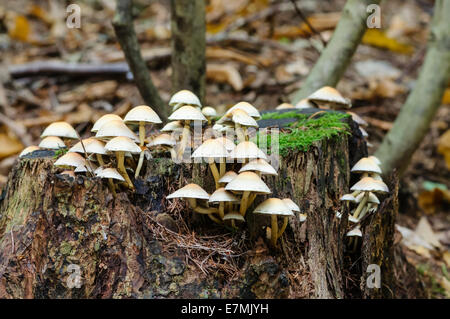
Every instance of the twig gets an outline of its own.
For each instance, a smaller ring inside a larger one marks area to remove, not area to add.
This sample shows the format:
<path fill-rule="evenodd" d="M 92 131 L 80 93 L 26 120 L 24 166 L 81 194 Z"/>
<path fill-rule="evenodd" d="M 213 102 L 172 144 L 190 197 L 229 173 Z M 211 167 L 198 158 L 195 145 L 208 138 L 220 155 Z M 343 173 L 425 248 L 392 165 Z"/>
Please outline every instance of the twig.
<path fill-rule="evenodd" d="M 327 43 L 323 37 L 322 37 L 321 33 L 316 30 L 311 24 L 308 19 L 303 13 L 295 0 L 290 0 L 297 14 L 304 22 L 310 29 L 314 34 L 318 35 L 324 47 L 325 47 Z"/>

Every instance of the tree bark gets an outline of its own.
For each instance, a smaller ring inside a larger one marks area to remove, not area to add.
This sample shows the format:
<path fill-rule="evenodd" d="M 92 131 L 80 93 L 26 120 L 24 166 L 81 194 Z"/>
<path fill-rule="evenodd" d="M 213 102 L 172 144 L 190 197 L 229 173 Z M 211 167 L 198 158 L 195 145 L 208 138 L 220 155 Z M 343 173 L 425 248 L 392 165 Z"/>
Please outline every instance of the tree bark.
<path fill-rule="evenodd" d="M 57 174 L 52 152 L 37 151 L 19 160 L 12 171 L 0 205 L 0 298 L 272 298 L 341 298 L 364 296 L 364 286 L 356 294 L 347 287 L 347 276 L 362 278 L 361 265 L 355 274 L 353 262 L 348 264 L 349 252 L 345 244 L 348 212 L 339 200 L 351 185 L 349 169 L 367 151 L 355 124 L 351 121 L 352 135 L 342 135 L 315 143 L 307 152 L 292 151 L 280 159 L 279 177 L 263 177 L 275 197 L 291 197 L 308 216 L 306 222 L 300 223 L 298 215 L 291 217 L 277 249 L 269 248 L 264 227 L 270 225 L 270 220 L 252 213 L 253 208 L 265 198 L 259 196 L 249 210 L 246 224 L 237 232 L 231 232 L 225 228 L 214 224 L 205 215 L 193 214 L 183 201 L 168 201 L 164 196 L 192 181 L 199 184 L 211 193 L 215 183 L 206 164 L 177 164 L 166 158 L 152 159 L 144 164 L 144 178 L 135 180 L 136 192 L 122 191 L 114 199 L 105 182 L 80 175 L 73 179 Z M 364 249 L 356 253 L 356 263 L 372 262 L 373 251 L 385 250 L 386 243 L 371 240 L 382 234 L 393 234 L 393 222 L 385 223 L 382 216 L 382 220 L 372 227 L 372 221 L 366 229 Z M 392 201 L 385 201 L 385 211 L 392 212 L 389 217 L 395 220 L 396 208 Z M 378 258 L 382 268 L 391 269 L 392 260 L 388 258 Z M 82 279 L 78 289 L 74 284 L 78 275 Z M 343 212 L 341 220 L 335 217 L 336 210 Z M 390 288 L 393 283 L 385 279 L 384 284 Z M 238 164 L 227 164 L 229 169 Z"/>
<path fill-rule="evenodd" d="M 382 169 L 384 174 L 388 175 L 396 168 L 402 173 L 407 167 L 413 154 L 419 145 L 429 128 L 431 122 L 438 109 L 441 104 L 443 94 L 450 79 L 450 1 L 438 0 L 435 3 L 434 12 L 426 57 L 418 78 L 412 91 L 409 95 L 397 118 L 396 119 L 393 126 L 385 137 L 375 155 L 382 161 Z"/>
<path fill-rule="evenodd" d="M 362 38 L 367 27 L 367 20 L 368 16 L 367 7 L 371 4 L 378 4 L 381 0 L 347 0 L 346 4 L 342 12 L 341 18 L 336 28 L 330 41 L 322 53 L 300 89 L 292 95 L 292 100 L 293 104 L 308 96 L 318 89 L 324 86 L 336 86 L 347 67 Z"/>
<path fill-rule="evenodd" d="M 192 90 L 203 102 L 205 95 L 206 61 L 206 34 L 205 1 L 201 0 L 171 0 L 171 32 L 172 54 L 172 91 L 175 92 L 184 89 Z"/>
<path fill-rule="evenodd" d="M 150 73 L 140 51 L 140 46 L 134 29 L 133 20 L 131 12 L 132 8 L 132 0 L 117 0 L 116 9 L 116 13 L 112 22 L 116 36 L 124 53 L 126 60 L 133 75 L 135 83 L 144 101 L 155 110 L 163 121 L 167 120 L 167 110 L 158 92 L 151 79 Z"/>

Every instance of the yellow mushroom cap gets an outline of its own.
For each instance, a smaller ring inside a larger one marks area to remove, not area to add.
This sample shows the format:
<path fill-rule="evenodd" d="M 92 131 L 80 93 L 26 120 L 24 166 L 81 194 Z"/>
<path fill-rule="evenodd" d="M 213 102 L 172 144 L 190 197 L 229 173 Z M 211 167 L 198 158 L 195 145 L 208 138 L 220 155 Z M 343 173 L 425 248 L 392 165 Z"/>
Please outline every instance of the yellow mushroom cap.
<path fill-rule="evenodd" d="M 298 205 L 289 198 L 285 198 L 281 200 L 294 212 L 300 212 L 300 209 Z"/>
<path fill-rule="evenodd" d="M 122 120 L 113 120 L 105 123 L 100 127 L 96 134 L 96 138 L 107 140 L 116 137 L 122 136 L 127 137 L 138 143 L 139 139 L 125 124 Z"/>
<path fill-rule="evenodd" d="M 141 105 L 133 108 L 127 113 L 124 119 L 124 122 L 128 124 L 137 124 L 140 122 L 160 124 L 162 122 L 160 118 L 156 112 L 150 107 L 146 105 Z"/>
<path fill-rule="evenodd" d="M 169 102 L 170 107 L 171 106 L 175 106 L 178 104 L 190 105 L 195 106 L 200 108 L 201 107 L 201 103 L 198 97 L 192 92 L 188 90 L 180 90 L 172 96 Z"/>
<path fill-rule="evenodd" d="M 224 187 L 220 187 L 222 188 L 218 188 L 211 196 L 210 195 L 209 202 L 239 202 L 240 200 L 234 195 L 230 192 L 226 191 Z"/>
<path fill-rule="evenodd" d="M 174 146 L 176 145 L 176 141 L 175 140 L 171 135 L 164 133 L 159 135 L 150 141 L 147 145 L 149 147 L 161 145 L 170 146 Z"/>
<path fill-rule="evenodd" d="M 125 180 L 119 172 L 114 168 L 105 168 L 100 171 L 99 172 L 97 176 L 98 176 L 103 179 L 104 178 L 109 178 L 119 180 L 124 182 Z"/>
<path fill-rule="evenodd" d="M 19 158 L 23 157 L 24 156 L 37 150 L 39 150 L 41 149 L 37 146 L 29 146 L 22 150 L 23 151 L 19 154 Z"/>
<path fill-rule="evenodd" d="M 356 191 L 371 192 L 385 193 L 389 192 L 389 190 L 387 186 L 384 182 L 376 180 L 370 177 L 364 177 L 354 185 L 351 188 L 352 191 Z"/>
<path fill-rule="evenodd" d="M 290 208 L 280 199 L 276 198 L 269 198 L 260 204 L 254 209 L 253 213 L 284 216 L 294 216 L 294 214 Z"/>
<path fill-rule="evenodd" d="M 234 212 L 233 212 L 226 214 L 223 218 L 223 220 L 236 220 L 244 222 L 245 220 L 245 219 L 240 213 Z"/>
<path fill-rule="evenodd" d="M 105 150 L 109 152 L 128 152 L 136 154 L 141 152 L 140 148 L 134 141 L 127 137 L 123 136 L 119 136 L 112 139 L 105 145 Z"/>
<path fill-rule="evenodd" d="M 239 143 L 236 147 L 232 153 L 233 158 L 238 159 L 252 159 L 261 158 L 267 160 L 267 157 L 262 150 L 260 150 L 256 144 L 250 141 L 244 141 L 240 143 Z"/>
<path fill-rule="evenodd" d="M 228 171 L 219 179 L 219 183 L 224 183 L 224 184 L 228 183 L 236 177 L 237 177 L 238 174 L 236 172 L 232 171 Z"/>
<path fill-rule="evenodd" d="M 266 185 L 258 175 L 253 172 L 248 171 L 241 173 L 232 180 L 225 186 L 225 190 L 239 192 L 243 192 L 247 191 L 256 193 L 265 194 L 270 194 L 271 192 L 267 185 Z"/>
<path fill-rule="evenodd" d="M 201 111 L 202 113 L 205 117 L 209 118 L 217 116 L 217 112 L 216 111 L 213 107 L 207 106 L 205 107 L 203 107 Z"/>
<path fill-rule="evenodd" d="M 85 164 L 85 159 L 80 154 L 72 152 L 68 152 L 57 160 L 54 164 L 56 166 L 67 166 L 76 167 Z"/>
<path fill-rule="evenodd" d="M 182 126 L 181 121 L 172 121 L 168 123 L 161 129 L 162 132 L 166 132 L 181 131 L 183 128 L 183 124 Z"/>
<path fill-rule="evenodd" d="M 240 109 L 246 112 L 247 114 L 255 119 L 259 119 L 261 116 L 259 112 L 254 106 L 247 102 L 246 102 L 243 101 L 236 104 L 227 111 L 225 115 L 227 116 L 232 114 L 233 111 L 237 109 Z"/>
<path fill-rule="evenodd" d="M 189 198 L 204 199 L 208 200 L 210 196 L 209 195 L 205 190 L 198 185 L 196 184 L 191 183 L 178 190 L 171 194 L 166 197 L 167 199 L 178 198 Z"/>
<path fill-rule="evenodd" d="M 363 173 L 367 172 L 368 173 L 372 173 L 381 174 L 381 170 L 380 168 L 372 159 L 365 157 L 366 158 L 361 158 L 351 169 L 352 174 L 353 173 Z"/>
<path fill-rule="evenodd" d="M 171 114 L 168 119 L 171 120 L 180 120 L 184 121 L 188 120 L 199 121 L 205 121 L 207 120 L 200 110 L 199 109 L 189 105 L 186 105 L 181 107 Z"/>
<path fill-rule="evenodd" d="M 91 132 L 92 132 L 96 133 L 100 128 L 104 124 L 111 121 L 115 120 L 122 121 L 122 118 L 119 116 L 115 114 L 106 114 L 102 116 L 94 123 L 94 124 L 91 130 Z"/>
<path fill-rule="evenodd" d="M 41 135 L 41 139 L 42 138 L 50 136 L 54 136 L 63 138 L 76 139 L 78 138 L 78 135 L 76 131 L 69 123 L 62 121 L 58 122 L 55 122 L 51 124 L 45 129 Z"/>
<path fill-rule="evenodd" d="M 293 105 L 289 103 L 283 103 L 279 104 L 276 108 L 276 110 L 290 109 L 295 108 L 294 105 Z"/>
<path fill-rule="evenodd" d="M 191 156 L 193 158 L 225 158 L 229 156 L 229 153 L 221 142 L 216 139 L 208 139 L 195 150 Z"/>
<path fill-rule="evenodd" d="M 61 138 L 54 136 L 50 136 L 46 137 L 40 142 L 39 147 L 45 149 L 56 149 L 65 148 L 66 146 Z"/>
<path fill-rule="evenodd" d="M 262 159 L 255 159 L 244 165 L 239 171 L 239 172 L 250 171 L 257 171 L 262 173 L 260 174 L 263 174 L 277 176 L 278 174 L 271 164 L 269 164 L 266 160 Z"/>
<path fill-rule="evenodd" d="M 336 106 L 350 108 L 351 104 L 349 100 L 345 98 L 334 88 L 329 86 L 325 86 L 317 90 L 311 94 L 308 98 L 308 100 L 312 101 L 319 104 L 327 104 L 331 106 Z"/>
<path fill-rule="evenodd" d="M 107 153 L 105 147 L 105 143 L 95 138 L 89 138 L 82 140 L 82 141 L 87 154 L 99 154 L 104 155 Z M 73 147 L 69 149 L 69 152 L 85 153 L 82 145 L 81 142 L 77 142 Z"/>
<path fill-rule="evenodd" d="M 306 98 L 301 100 L 295 105 L 296 110 L 297 109 L 302 109 L 315 108 L 316 106 L 311 102 L 307 99 Z"/>

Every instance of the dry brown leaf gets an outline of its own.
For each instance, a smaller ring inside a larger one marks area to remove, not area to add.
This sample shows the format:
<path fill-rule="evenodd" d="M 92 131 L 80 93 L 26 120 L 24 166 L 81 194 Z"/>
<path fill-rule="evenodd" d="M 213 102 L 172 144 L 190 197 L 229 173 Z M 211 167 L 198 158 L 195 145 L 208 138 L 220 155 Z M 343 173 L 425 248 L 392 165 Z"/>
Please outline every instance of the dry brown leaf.
<path fill-rule="evenodd" d="M 17 40 L 21 41 L 26 42 L 29 40 L 30 36 L 30 26 L 28 21 L 26 17 L 22 15 L 17 15 L 11 19 L 14 21 L 11 23 L 12 27 L 8 29 L 8 33 L 11 38 Z"/>
<path fill-rule="evenodd" d="M 242 78 L 239 72 L 236 67 L 230 64 L 207 64 L 207 78 L 214 81 L 222 83 L 227 83 L 232 86 L 234 90 L 239 91 L 243 89 L 243 83 Z"/>
<path fill-rule="evenodd" d="M 10 156 L 19 152 L 24 148 L 23 144 L 15 137 L 7 134 L 5 133 L 0 133 L 0 159 Z"/>
<path fill-rule="evenodd" d="M 386 34 L 383 30 L 375 29 L 367 29 L 363 37 L 362 42 L 364 44 L 386 49 L 390 51 L 405 54 L 412 54 L 414 50 L 412 46 L 408 44 L 401 43 L 395 39 L 388 36 Z"/>
<path fill-rule="evenodd" d="M 434 232 L 426 217 L 422 216 L 414 232 L 418 235 L 428 243 L 433 246 L 437 248 L 441 247 L 441 245 Z"/>
<path fill-rule="evenodd" d="M 78 106 L 77 111 L 67 114 L 64 118 L 65 121 L 71 124 L 77 124 L 85 122 L 91 122 L 91 119 L 93 115 L 93 111 L 91 107 L 85 103 L 83 103 Z"/>
<path fill-rule="evenodd" d="M 114 97 L 115 93 L 116 90 L 118 85 L 116 81 L 112 80 L 110 80 L 106 81 L 96 82 L 88 86 L 85 91 L 85 97 L 90 100 L 101 99 L 106 99 L 109 97 Z"/>
<path fill-rule="evenodd" d="M 447 130 L 440 138 L 438 144 L 438 149 L 437 149 L 440 154 L 444 155 L 444 156 L 446 163 L 448 169 L 450 170 L 450 130 Z"/>
<path fill-rule="evenodd" d="M 320 32 L 325 30 L 332 29 L 336 26 L 340 18 L 341 12 L 331 12 L 327 13 L 315 14 L 308 17 L 308 22 L 312 25 L 315 30 Z M 312 34 L 312 31 L 306 23 L 302 23 L 300 26 L 294 25 L 282 26 L 278 26 L 275 28 L 273 37 L 276 39 L 285 38 L 285 37 L 290 38 L 302 37 L 307 36 Z"/>
<path fill-rule="evenodd" d="M 206 51 L 206 57 L 214 59 L 229 59 L 248 64 L 253 65 L 258 65 L 260 64 L 264 66 L 268 66 L 273 62 L 269 59 L 248 54 L 240 53 L 233 50 L 216 47 L 208 47 Z"/>
<path fill-rule="evenodd" d="M 447 88 L 444 93 L 443 96 L 442 100 L 442 104 L 445 104 L 450 105 L 450 88 Z"/>
<path fill-rule="evenodd" d="M 443 200 L 450 201 L 450 191 L 437 188 L 432 189 L 434 190 L 428 191 L 424 191 L 418 195 L 418 203 L 420 208 L 423 209 L 426 214 L 430 215 L 436 213 L 437 209 L 441 206 Z"/>

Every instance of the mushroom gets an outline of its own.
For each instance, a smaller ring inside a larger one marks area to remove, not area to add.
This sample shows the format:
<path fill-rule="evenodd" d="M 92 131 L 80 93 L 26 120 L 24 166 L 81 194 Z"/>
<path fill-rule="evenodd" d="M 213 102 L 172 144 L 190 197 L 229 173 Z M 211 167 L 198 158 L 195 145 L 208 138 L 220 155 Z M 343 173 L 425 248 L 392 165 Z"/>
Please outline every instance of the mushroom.
<path fill-rule="evenodd" d="M 170 151 L 172 159 L 174 160 L 176 158 L 176 154 L 174 148 L 176 144 L 176 142 L 174 138 L 170 135 L 165 133 L 163 133 L 154 138 L 154 139 L 147 144 L 147 147 L 160 147 L 164 150 L 166 151 Z"/>
<path fill-rule="evenodd" d="M 139 138 L 128 128 L 122 120 L 113 120 L 106 122 L 100 127 L 96 133 L 95 137 L 99 139 L 107 141 L 113 138 L 122 136 L 123 137 L 127 137 L 135 142 L 139 142 Z"/>
<path fill-rule="evenodd" d="M 236 147 L 232 153 L 232 158 L 233 158 L 239 161 L 241 160 L 244 164 L 248 160 L 256 159 L 261 158 L 267 161 L 267 157 L 262 150 L 260 150 L 256 144 L 250 141 L 244 141 L 240 143 L 236 146 Z"/>
<path fill-rule="evenodd" d="M 172 106 L 172 111 L 174 112 L 181 107 L 185 105 L 195 106 L 193 107 L 201 108 L 201 103 L 198 97 L 192 92 L 188 90 L 180 90 L 172 96 L 169 102 L 169 106 Z"/>
<path fill-rule="evenodd" d="M 300 210 L 299 206 L 295 203 L 289 198 L 282 199 L 282 200 L 291 211 L 295 213 L 295 212 L 299 213 L 299 218 L 300 222 L 302 222 L 306 220 L 306 214 L 300 214 Z M 287 226 L 288 222 L 288 218 L 284 218 L 283 224 L 281 230 L 278 232 L 283 233 Z"/>
<path fill-rule="evenodd" d="M 180 159 L 184 153 L 185 149 L 190 138 L 190 121 L 206 121 L 206 119 L 199 109 L 189 105 L 185 105 L 178 109 L 169 116 L 168 120 L 179 120 L 183 122 L 184 126 L 181 139 L 179 152 L 178 153 Z"/>
<path fill-rule="evenodd" d="M 219 179 L 219 183 L 224 184 L 226 184 L 230 182 L 238 175 L 236 172 L 232 171 L 228 171 Z"/>
<path fill-rule="evenodd" d="M 308 95 L 308 100 L 319 105 L 319 106 L 326 107 L 333 109 L 342 108 L 351 108 L 351 101 L 345 98 L 334 88 L 326 86 L 319 89 L 314 92 L 309 96 Z"/>
<path fill-rule="evenodd" d="M 374 160 L 370 158 L 364 157 L 365 158 L 361 158 L 351 169 L 351 173 L 360 173 L 364 174 L 361 176 L 365 177 L 369 175 L 370 174 L 381 174 L 382 171 L 381 171 L 380 167 L 376 164 Z"/>
<path fill-rule="evenodd" d="M 97 160 L 100 165 L 103 166 L 105 165 L 102 155 L 106 155 L 107 153 L 106 149 L 105 148 L 105 143 L 95 138 L 88 138 L 81 141 L 77 143 L 72 147 L 69 150 L 69 152 L 73 152 L 82 153 L 86 152 L 88 154 L 95 154 Z M 83 147 L 84 144 L 84 149 Z"/>
<path fill-rule="evenodd" d="M 41 135 L 41 138 L 43 138 L 51 136 L 59 137 L 65 140 L 70 139 L 78 139 L 79 137 L 78 133 L 76 131 L 69 123 L 62 121 L 58 122 L 55 122 L 46 127 L 46 128 Z"/>
<path fill-rule="evenodd" d="M 213 118 L 215 118 L 217 116 L 217 112 L 216 111 L 213 107 L 208 106 L 204 106 L 201 111 L 202 113 L 206 118 L 208 122 L 208 125 L 210 125 Z"/>
<path fill-rule="evenodd" d="M 239 203 L 239 199 L 230 192 L 226 191 L 224 187 L 220 187 L 210 196 L 209 201 L 211 203 L 219 203 L 219 215 L 222 220 L 223 220 L 224 216 L 225 206 L 224 208 L 226 202 L 237 203 Z"/>
<path fill-rule="evenodd" d="M 257 206 L 253 212 L 259 214 L 267 214 L 271 216 L 271 243 L 273 247 L 276 247 L 276 243 L 278 238 L 280 238 L 284 231 L 284 229 L 280 229 L 278 232 L 278 225 L 277 216 L 283 216 L 286 224 L 289 216 L 294 216 L 294 214 L 290 208 L 280 199 L 276 198 L 269 198 Z"/>
<path fill-rule="evenodd" d="M 218 213 L 218 209 L 210 207 L 206 208 L 198 205 L 196 199 L 209 200 L 210 197 L 208 193 L 202 188 L 198 185 L 192 183 L 185 186 L 171 194 L 166 197 L 167 199 L 180 198 L 186 199 L 193 210 L 198 213 L 202 214 L 206 214 L 214 221 L 220 224 L 222 222 L 212 215 L 214 213 Z"/>
<path fill-rule="evenodd" d="M 102 179 L 108 179 L 109 186 L 114 196 L 116 196 L 115 186 L 113 180 L 113 179 L 118 180 L 122 182 L 126 181 L 120 173 L 114 168 L 103 168 L 105 169 L 97 170 L 97 176 L 98 176 Z"/>
<path fill-rule="evenodd" d="M 72 177 L 70 178 L 75 178 L 75 174 L 73 170 L 66 170 L 62 172 L 61 171 L 60 175 L 66 175 Z"/>
<path fill-rule="evenodd" d="M 122 118 L 119 116 L 115 114 L 106 114 L 102 116 L 101 116 L 94 124 L 91 130 L 91 132 L 95 133 L 99 130 L 102 125 L 108 122 L 115 120 L 122 121 Z"/>
<path fill-rule="evenodd" d="M 302 109 L 315 108 L 315 105 L 307 99 L 306 98 L 301 100 L 295 105 L 296 110 L 297 109 Z"/>
<path fill-rule="evenodd" d="M 21 158 L 26 155 L 31 153 L 37 150 L 39 150 L 41 149 L 37 146 L 36 146 L 32 145 L 34 146 L 29 146 L 22 150 L 20 154 L 19 153 L 19 158 Z"/>
<path fill-rule="evenodd" d="M 219 181 L 220 177 L 219 172 L 215 163 L 215 159 L 219 159 L 221 164 L 225 165 L 225 161 L 229 154 L 226 149 L 223 143 L 222 143 L 216 139 L 208 139 L 194 151 L 191 157 L 194 158 L 204 158 L 207 160 L 214 178 L 217 190 L 219 187 Z"/>
<path fill-rule="evenodd" d="M 242 196 L 240 206 L 240 214 L 244 217 L 248 206 L 248 198 L 251 193 L 262 194 L 270 194 L 271 192 L 267 186 L 256 173 L 248 171 L 246 172 L 242 172 L 225 186 L 225 190 L 231 191 L 233 192 L 242 193 Z"/>
<path fill-rule="evenodd" d="M 376 180 L 371 177 L 363 177 L 361 180 L 351 187 L 351 191 L 357 191 L 364 192 L 364 196 L 356 209 L 353 215 L 354 218 L 358 218 L 359 215 L 363 208 L 366 204 L 369 198 L 369 192 L 380 193 L 386 193 L 390 191 L 387 186 L 384 182 Z"/>
<path fill-rule="evenodd" d="M 295 108 L 294 105 L 293 105 L 289 103 L 282 103 L 280 104 L 274 109 L 278 110 L 291 109 Z"/>
<path fill-rule="evenodd" d="M 233 228 L 236 228 L 235 223 L 235 221 L 245 222 L 245 218 L 240 214 L 237 212 L 230 212 L 223 217 L 223 221 L 231 220 L 231 224 Z"/>
<path fill-rule="evenodd" d="M 226 112 L 225 117 L 231 117 L 232 114 L 234 110 L 239 109 L 243 110 L 244 111 L 250 116 L 257 120 L 261 118 L 261 116 L 259 112 L 254 106 L 247 102 L 239 102 L 232 107 Z"/>
<path fill-rule="evenodd" d="M 67 152 L 67 153 L 59 158 L 54 164 L 55 166 L 66 167 L 71 167 L 75 168 L 81 165 L 84 165 L 86 162 L 85 158 L 80 155 L 80 154 L 72 152 Z"/>
<path fill-rule="evenodd" d="M 139 143 L 141 150 L 139 159 L 135 174 L 135 178 L 139 177 L 140 170 L 142 166 L 144 157 L 144 142 L 146 134 L 145 124 L 158 124 L 163 123 L 158 115 L 153 109 L 146 105 L 141 105 L 135 107 L 128 112 L 123 121 L 127 124 L 134 124 L 139 125 Z"/>
<path fill-rule="evenodd" d="M 85 163 L 78 166 L 74 169 L 74 173 L 84 173 L 89 171 L 95 172 L 95 171 L 98 167 L 92 164 L 91 163 L 89 169 L 87 164 L 85 161 Z"/>
<path fill-rule="evenodd" d="M 267 175 L 277 176 L 278 174 L 272 165 L 271 165 L 265 160 L 261 158 L 259 158 L 251 161 L 243 166 L 239 171 L 239 173 L 246 171 L 253 171 L 259 175 L 260 177 L 262 174 Z"/>
<path fill-rule="evenodd" d="M 246 141 L 248 140 L 247 128 L 250 127 L 258 127 L 258 125 L 254 118 L 248 115 L 245 111 L 240 109 L 236 109 L 231 113 L 232 115 L 232 122 L 234 123 L 236 132 L 238 139 L 239 142 Z"/>
<path fill-rule="evenodd" d="M 372 156 L 367 157 L 372 160 L 379 166 L 383 163 L 375 156 L 371 155 Z"/>
<path fill-rule="evenodd" d="M 43 149 L 50 149 L 57 150 L 63 148 L 67 147 L 66 146 L 64 142 L 61 138 L 54 136 L 49 136 L 47 137 L 46 137 L 40 142 L 39 147 Z"/>
<path fill-rule="evenodd" d="M 129 177 L 126 171 L 124 164 L 125 152 L 128 152 L 136 154 L 140 153 L 141 149 L 129 138 L 124 136 L 120 136 L 112 139 L 104 146 L 106 151 L 115 153 L 117 161 L 117 166 L 118 170 L 122 175 L 125 179 L 130 189 L 134 189 L 134 186 Z M 112 122 L 105 124 L 107 125 Z"/>

